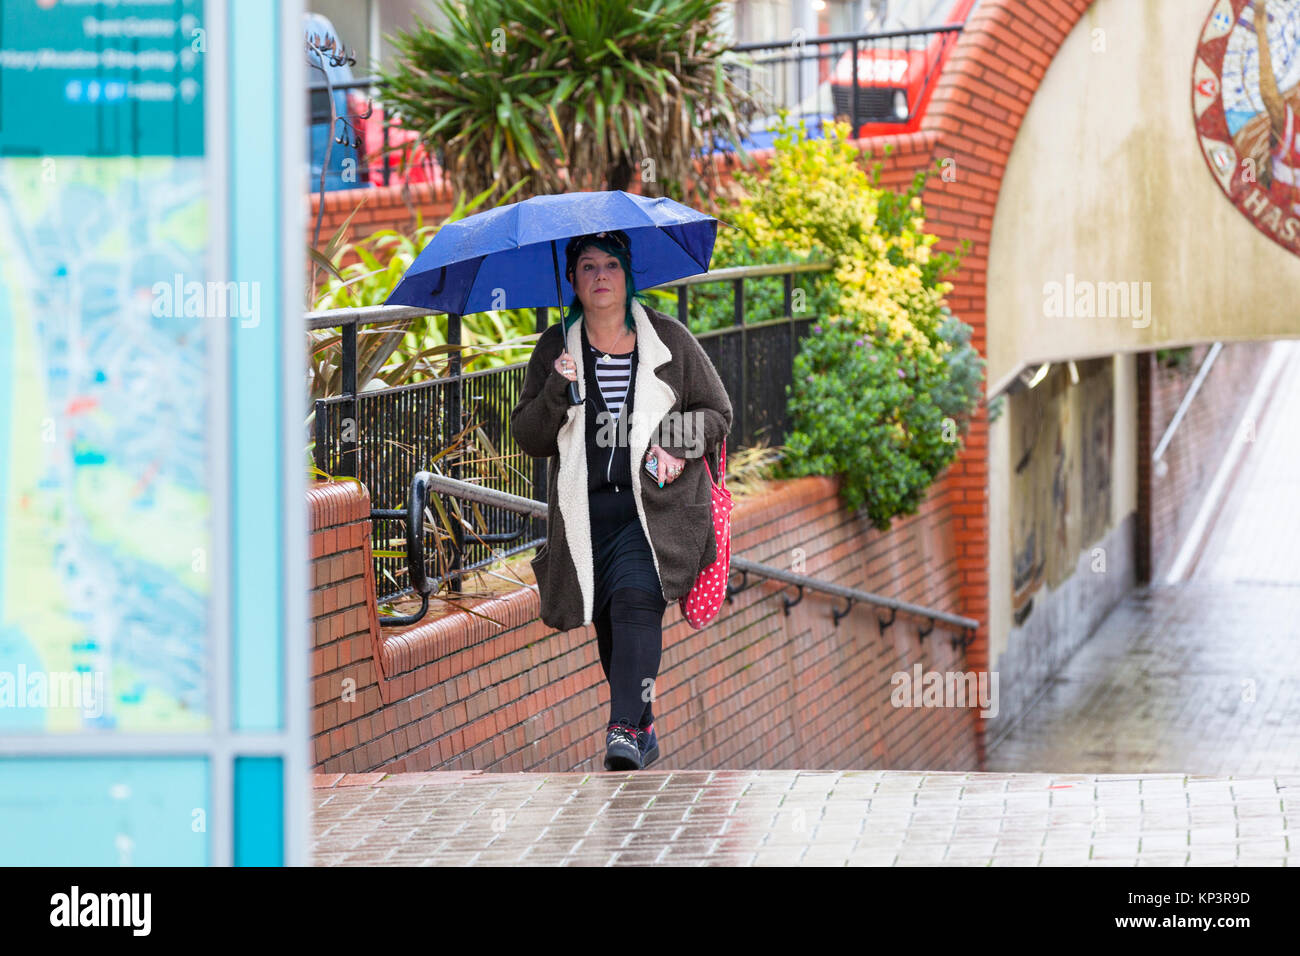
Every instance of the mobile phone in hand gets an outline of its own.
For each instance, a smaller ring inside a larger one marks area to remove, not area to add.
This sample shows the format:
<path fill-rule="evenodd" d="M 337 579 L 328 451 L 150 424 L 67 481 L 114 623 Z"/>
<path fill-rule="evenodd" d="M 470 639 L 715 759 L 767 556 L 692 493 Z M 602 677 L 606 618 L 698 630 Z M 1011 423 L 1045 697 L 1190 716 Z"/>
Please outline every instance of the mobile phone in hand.
<path fill-rule="evenodd" d="M 652 454 L 647 459 L 645 465 L 646 470 L 650 473 L 651 477 L 657 482 L 659 481 L 657 467 L 657 456 Z"/>

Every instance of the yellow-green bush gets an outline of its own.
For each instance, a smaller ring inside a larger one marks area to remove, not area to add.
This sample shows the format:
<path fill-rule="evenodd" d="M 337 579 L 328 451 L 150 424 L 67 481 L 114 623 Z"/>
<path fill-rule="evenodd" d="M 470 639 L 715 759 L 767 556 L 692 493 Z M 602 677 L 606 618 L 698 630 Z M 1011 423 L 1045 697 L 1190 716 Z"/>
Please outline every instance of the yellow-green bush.
<path fill-rule="evenodd" d="M 747 196 L 723 217 L 740 228 L 741 236 L 723 232 L 718 241 L 723 258 L 736 243 L 787 248 L 797 256 L 820 255 L 833 263 L 834 286 L 838 291 L 794 360 L 794 384 L 788 393 L 792 424 L 782 468 L 787 475 L 841 473 L 843 498 L 850 507 L 864 507 L 875 526 L 886 530 L 895 515 L 915 512 L 932 481 L 958 454 L 961 434 L 979 397 L 983 363 L 969 343 L 971 328 L 950 314 L 943 299 L 952 286 L 942 279 L 956 268 L 956 258 L 932 251 L 937 238 L 924 232 L 924 210 L 919 197 L 927 176 L 919 173 L 910 189 L 899 194 L 883 188 L 859 164 L 859 151 L 848 142 L 848 124 L 827 124 L 825 139 L 809 139 L 801 126 L 792 126 L 782 115 L 773 159 L 765 177 L 738 176 Z"/>

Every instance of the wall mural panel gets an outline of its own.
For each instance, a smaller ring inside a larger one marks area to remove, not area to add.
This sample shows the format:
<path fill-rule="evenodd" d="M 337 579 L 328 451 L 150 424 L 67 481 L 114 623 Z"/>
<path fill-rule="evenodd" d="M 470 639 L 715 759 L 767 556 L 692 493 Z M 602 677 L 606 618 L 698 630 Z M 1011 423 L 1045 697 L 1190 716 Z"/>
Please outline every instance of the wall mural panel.
<path fill-rule="evenodd" d="M 1044 584 L 1055 589 L 1076 569 L 1080 552 L 1104 536 L 1110 526 L 1113 444 L 1113 386 L 1110 359 L 1076 362 L 1079 381 L 1074 385 L 1066 365 L 1054 366 L 1046 378 L 1035 387 L 1016 393 L 1009 402 L 1012 449 L 1011 541 L 1013 562 L 1012 605 L 1014 623 L 1019 627 L 1032 612 L 1034 596 Z"/>
<path fill-rule="evenodd" d="M 1300 256 L 1300 0 L 1216 0 L 1203 28 L 1193 70 L 1192 105 L 1203 154 L 1212 173 L 1230 201 L 1266 235 L 1290 251 Z"/>

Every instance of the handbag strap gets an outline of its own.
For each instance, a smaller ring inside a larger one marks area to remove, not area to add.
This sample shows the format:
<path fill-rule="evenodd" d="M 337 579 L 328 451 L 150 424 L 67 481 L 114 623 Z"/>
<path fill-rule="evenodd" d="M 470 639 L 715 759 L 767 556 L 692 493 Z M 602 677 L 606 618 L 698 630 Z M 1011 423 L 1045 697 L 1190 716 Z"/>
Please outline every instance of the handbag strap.
<path fill-rule="evenodd" d="M 726 437 L 724 436 L 722 440 L 720 454 L 718 462 L 718 479 L 714 480 L 713 475 L 707 466 L 707 459 L 705 462 L 706 472 L 709 476 L 711 484 L 715 487 L 719 487 L 725 490 L 726 450 Z"/>

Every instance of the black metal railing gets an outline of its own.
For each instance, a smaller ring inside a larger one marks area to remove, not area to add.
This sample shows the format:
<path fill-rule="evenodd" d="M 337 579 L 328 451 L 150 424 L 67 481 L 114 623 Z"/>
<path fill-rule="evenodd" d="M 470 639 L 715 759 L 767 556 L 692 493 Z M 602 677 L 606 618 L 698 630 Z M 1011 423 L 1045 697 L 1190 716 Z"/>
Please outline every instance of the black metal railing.
<path fill-rule="evenodd" d="M 850 122 L 856 134 L 871 123 L 900 128 L 916 120 L 927 104 L 950 49 L 963 29 L 961 23 L 918 30 L 897 30 L 876 34 L 835 34 L 792 39 L 782 43 L 742 43 L 732 49 L 750 56 L 754 65 L 728 66 L 740 86 L 750 93 L 768 117 L 785 108 L 795 120 L 824 117 Z"/>
<path fill-rule="evenodd" d="M 756 585 L 748 580 L 750 574 L 796 587 L 796 597 L 792 600 L 788 595 L 782 596 L 783 612 L 787 617 L 791 609 L 803 601 L 806 589 L 845 599 L 845 608 L 831 610 L 833 625 L 838 627 L 840 620 L 850 614 L 857 603 L 869 604 L 889 610 L 889 618 L 876 617 L 880 635 L 893 624 L 899 612 L 907 616 L 928 621 L 928 627 L 918 629 L 918 639 L 923 642 L 939 623 L 954 631 L 951 638 L 952 646 L 964 649 L 972 643 L 979 624 L 977 620 L 822 580 L 732 555 L 729 571 L 741 573 L 740 584 L 733 584 L 729 578 L 726 588 L 727 603 L 734 603 L 734 596 Z"/>
<path fill-rule="evenodd" d="M 856 133 L 872 123 L 901 128 L 917 119 L 928 102 L 947 55 L 964 26 L 954 25 L 866 34 L 837 34 L 804 38 L 800 35 L 789 41 L 738 44 L 733 51 L 749 55 L 753 65 L 729 65 L 736 82 L 759 102 L 761 111 L 769 117 L 786 108 L 794 119 L 834 118 L 849 122 Z"/>
<path fill-rule="evenodd" d="M 690 288 L 708 283 L 726 283 L 732 286 L 732 327 L 702 332 L 697 336 L 723 382 L 733 406 L 733 425 L 730 440 L 733 448 L 760 444 L 781 444 L 789 425 L 785 388 L 793 383 L 793 356 L 798 352 L 798 344 L 815 322 L 818 316 L 793 316 L 793 297 L 797 275 L 823 272 L 830 268 L 824 262 L 724 268 L 683 280 L 666 287 L 678 287 L 677 314 L 680 321 L 687 322 L 690 311 Z M 778 277 L 783 281 L 781 318 L 755 323 L 748 321 L 745 282 Z"/>
<path fill-rule="evenodd" d="M 376 585 L 380 603 L 388 603 L 416 591 L 409 572 L 406 512 L 413 474 L 427 471 L 536 500 L 546 499 L 547 461 L 526 456 L 510 435 L 509 417 L 522 391 L 526 362 L 462 375 L 459 356 L 453 353 L 446 376 L 410 385 L 359 390 L 357 380 L 357 333 L 360 326 L 384 325 L 433 312 L 412 307 L 379 307 L 310 313 L 306 317 L 307 329 L 341 329 L 342 394 L 318 399 L 314 407 L 313 436 L 315 465 L 327 475 L 357 477 L 371 496 Z M 789 428 L 785 387 L 792 382 L 793 357 L 817 315 L 791 315 L 797 276 L 828 271 L 826 262 L 737 267 L 694 276 L 660 288 L 676 288 L 678 318 L 690 312 L 690 288 L 710 282 L 732 285 L 734 325 L 700 334 L 698 339 L 716 367 L 733 406 L 733 426 L 728 438 L 731 450 L 750 444 L 781 444 Z M 446 581 L 456 590 L 463 575 L 542 543 L 546 522 L 501 509 L 437 496 L 436 506 L 455 532 L 440 548 L 424 548 L 426 577 L 436 585 Z M 783 280 L 783 318 L 746 323 L 745 281 L 775 278 Z M 460 344 L 460 316 L 448 315 L 448 344 Z M 534 309 L 539 332 L 549 324 L 549 309 Z M 445 453 L 463 438 L 464 451 L 453 456 Z"/>
<path fill-rule="evenodd" d="M 796 38 L 788 41 L 744 43 L 730 47 L 733 52 L 747 55 L 749 62 L 726 65 L 735 82 L 756 99 L 762 119 L 755 123 L 753 133 L 764 132 L 768 122 L 780 109 L 787 109 L 796 120 L 832 118 L 850 122 L 856 132 L 872 124 L 901 128 L 915 121 L 924 110 L 948 54 L 963 28 L 962 24 L 875 33 L 839 34 Z M 380 143 L 366 142 L 358 157 L 358 179 L 368 182 L 372 177 L 368 157 L 382 151 L 382 183 L 389 186 L 395 166 L 412 161 L 409 151 L 401 161 L 389 150 L 392 130 L 402 128 L 386 115 L 381 125 Z M 314 83 L 309 86 L 309 124 L 330 123 L 330 92 L 375 91 L 383 85 L 376 77 L 336 84 Z M 430 182 L 443 182 L 441 191 L 449 193 L 449 186 L 441 176 L 441 157 L 431 155 L 422 164 Z M 330 137 L 345 133 L 337 120 Z M 720 149 L 731 150 L 731 144 L 717 144 Z M 335 142 L 334 151 L 344 147 Z"/>
<path fill-rule="evenodd" d="M 731 558 L 725 596 L 728 603 L 734 603 L 735 596 L 756 586 L 759 581 L 749 581 L 750 575 L 796 588 L 796 596 L 782 595 L 783 613 L 788 616 L 792 608 L 802 602 L 807 590 L 845 600 L 843 609 L 831 608 L 834 627 L 853 611 L 854 605 L 860 603 L 889 610 L 887 619 L 875 614 L 880 636 L 894 623 L 899 613 L 914 619 L 928 621 L 927 627 L 918 627 L 918 640 L 922 643 L 938 624 L 950 631 L 950 644 L 964 651 L 973 641 L 979 626 L 978 620 L 847 586 L 750 560 L 733 554 Z M 424 496 L 432 491 L 467 501 L 473 501 L 519 514 L 545 519 L 547 507 L 544 501 L 519 497 L 474 485 L 425 473 L 418 473 L 412 481 L 409 511 L 413 525 L 419 522 L 418 516 Z M 409 553 L 413 578 L 422 579 L 417 546 L 412 546 Z M 423 595 L 426 607 L 429 582 L 418 579 L 417 591 Z M 740 575 L 739 584 L 733 584 L 732 578 L 737 571 Z M 394 623 L 409 623 L 408 617 Z"/>

